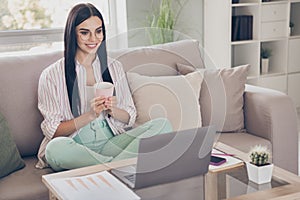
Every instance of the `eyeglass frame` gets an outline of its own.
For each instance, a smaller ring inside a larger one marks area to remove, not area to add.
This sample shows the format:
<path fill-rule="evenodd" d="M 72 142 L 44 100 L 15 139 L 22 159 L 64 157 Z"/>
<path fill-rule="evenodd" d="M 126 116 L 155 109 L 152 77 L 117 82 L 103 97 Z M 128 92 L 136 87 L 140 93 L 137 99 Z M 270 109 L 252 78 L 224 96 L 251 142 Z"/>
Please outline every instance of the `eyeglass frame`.
<path fill-rule="evenodd" d="M 81 29 L 77 31 L 78 36 L 84 41 L 88 41 L 91 37 L 92 35 L 92 31 L 88 30 L 90 29 L 81 28 Z M 100 27 L 99 27 L 95 30 L 94 35 L 96 39 L 100 39 L 104 37 L 103 30 L 102 26 Z M 88 35 L 83 35 L 82 33 L 84 32 Z M 101 31 L 98 33 L 97 33 L 97 31 Z M 83 37 L 87 37 L 88 38 L 83 38 Z M 96 34 L 100 34 L 98 35 Z"/>

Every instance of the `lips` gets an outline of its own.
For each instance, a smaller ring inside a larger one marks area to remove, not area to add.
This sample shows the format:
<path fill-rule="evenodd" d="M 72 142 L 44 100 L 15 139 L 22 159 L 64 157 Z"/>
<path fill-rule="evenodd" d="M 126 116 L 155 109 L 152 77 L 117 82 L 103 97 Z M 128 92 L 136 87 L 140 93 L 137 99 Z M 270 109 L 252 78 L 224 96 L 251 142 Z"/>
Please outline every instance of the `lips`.
<path fill-rule="evenodd" d="M 98 44 L 86 44 L 86 46 L 92 49 L 98 46 L 96 45 Z"/>

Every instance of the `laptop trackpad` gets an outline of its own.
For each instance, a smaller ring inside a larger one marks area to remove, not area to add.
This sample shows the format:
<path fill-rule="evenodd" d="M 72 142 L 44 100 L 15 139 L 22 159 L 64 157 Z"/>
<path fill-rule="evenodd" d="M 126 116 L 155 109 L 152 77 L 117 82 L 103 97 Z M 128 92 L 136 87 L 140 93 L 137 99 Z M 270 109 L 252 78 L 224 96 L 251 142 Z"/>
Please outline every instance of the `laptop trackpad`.
<path fill-rule="evenodd" d="M 135 174 L 136 172 L 136 165 L 128 165 L 130 166 L 121 167 L 114 170 L 120 171 L 127 174 L 127 173 L 130 174 Z"/>
<path fill-rule="evenodd" d="M 110 171 L 125 183 L 131 187 L 132 188 L 134 188 L 135 182 L 136 169 L 136 165 L 132 165 L 128 166 L 118 168 L 114 169 L 113 169 Z"/>

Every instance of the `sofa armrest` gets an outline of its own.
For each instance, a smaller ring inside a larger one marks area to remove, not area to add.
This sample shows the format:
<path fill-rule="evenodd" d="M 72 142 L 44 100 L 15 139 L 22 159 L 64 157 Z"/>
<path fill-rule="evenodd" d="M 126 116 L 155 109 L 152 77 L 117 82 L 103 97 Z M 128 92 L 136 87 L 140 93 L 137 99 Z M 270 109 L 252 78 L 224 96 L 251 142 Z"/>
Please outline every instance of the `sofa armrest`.
<path fill-rule="evenodd" d="M 246 85 L 244 97 L 245 125 L 247 132 L 267 139 L 272 143 L 272 153 L 273 163 L 278 166 L 294 173 L 298 174 L 298 141 L 297 118 L 296 109 L 290 97 L 281 92 L 265 88 L 250 85 Z"/>

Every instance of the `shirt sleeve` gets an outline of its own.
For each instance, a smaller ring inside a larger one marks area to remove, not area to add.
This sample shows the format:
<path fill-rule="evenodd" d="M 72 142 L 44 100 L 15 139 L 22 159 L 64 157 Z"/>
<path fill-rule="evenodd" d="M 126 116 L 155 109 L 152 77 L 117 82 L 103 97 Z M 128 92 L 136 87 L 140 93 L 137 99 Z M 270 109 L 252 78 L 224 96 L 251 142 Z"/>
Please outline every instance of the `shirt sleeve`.
<path fill-rule="evenodd" d="M 118 107 L 127 111 L 130 117 L 128 124 L 123 123 L 111 117 L 109 119 L 112 124 L 116 130 L 113 132 L 117 131 L 117 134 L 124 132 L 124 129 L 131 127 L 134 125 L 136 118 L 136 108 L 135 108 L 131 93 L 128 85 L 127 78 L 122 65 L 119 61 L 113 60 L 115 61 L 110 62 L 109 67 L 110 72 L 114 82 L 116 96 L 118 104 Z"/>
<path fill-rule="evenodd" d="M 54 70 L 45 69 L 42 73 L 39 80 L 38 93 L 38 107 L 40 111 L 44 118 L 43 122 L 41 124 L 41 128 L 45 137 L 49 139 L 53 138 L 54 135 L 57 129 L 57 128 L 63 119 L 63 115 L 59 105 L 59 99 L 61 95 L 59 93 L 59 85 L 56 83 L 55 78 L 55 74 Z"/>

